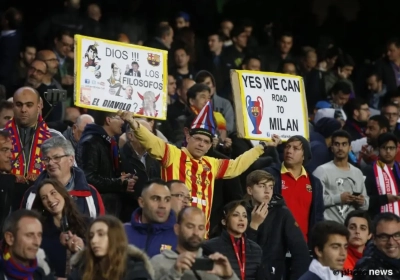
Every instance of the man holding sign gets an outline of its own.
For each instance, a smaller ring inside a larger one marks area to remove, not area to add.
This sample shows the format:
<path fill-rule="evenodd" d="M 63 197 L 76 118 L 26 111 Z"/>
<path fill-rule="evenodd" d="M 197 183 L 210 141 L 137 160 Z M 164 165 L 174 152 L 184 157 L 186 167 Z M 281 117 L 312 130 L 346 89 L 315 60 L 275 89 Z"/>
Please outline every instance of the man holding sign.
<path fill-rule="evenodd" d="M 151 156 L 161 161 L 162 169 L 162 179 L 166 181 L 174 180 L 181 180 L 188 186 L 192 199 L 192 205 L 201 209 L 205 214 L 207 218 L 207 232 L 209 229 L 209 222 L 213 198 L 214 180 L 222 178 L 232 178 L 238 176 L 248 169 L 250 165 L 264 153 L 264 149 L 268 146 L 272 146 L 276 147 L 281 141 L 279 137 L 274 135 L 271 142 L 260 142 L 260 144 L 233 160 L 211 158 L 204 155 L 212 146 L 212 142 L 216 128 L 212 114 L 212 107 L 210 102 L 207 103 L 196 117 L 192 124 L 187 140 L 187 147 L 180 149 L 172 145 L 166 143 L 146 129 L 141 126 L 137 121 L 133 119 L 132 113 L 119 111 L 118 114 L 123 120 L 127 121 L 134 132 L 135 136 Z"/>

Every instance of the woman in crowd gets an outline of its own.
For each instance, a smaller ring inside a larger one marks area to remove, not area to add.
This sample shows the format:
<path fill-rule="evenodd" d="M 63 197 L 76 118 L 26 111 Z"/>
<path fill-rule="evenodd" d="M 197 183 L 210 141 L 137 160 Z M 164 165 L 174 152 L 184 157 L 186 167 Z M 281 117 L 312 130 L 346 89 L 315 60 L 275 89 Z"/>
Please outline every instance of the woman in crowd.
<path fill-rule="evenodd" d="M 58 181 L 53 179 L 45 179 L 40 183 L 32 209 L 39 211 L 44 216 L 43 227 L 43 238 L 41 247 L 43 248 L 49 261 L 50 266 L 57 277 L 66 277 L 69 272 L 69 262 L 71 255 L 82 249 L 84 245 L 82 238 L 84 238 L 89 220 L 82 216 L 78 210 L 73 199 L 69 194 L 65 187 Z"/>
<path fill-rule="evenodd" d="M 107 215 L 98 217 L 91 223 L 87 237 L 87 243 L 88 245 L 86 249 L 77 253 L 72 259 L 73 270 L 68 280 L 90 280 L 94 279 L 99 280 L 151 280 L 154 276 L 154 271 L 146 254 L 138 248 L 128 244 L 127 239 L 123 225 L 116 217 Z"/>
<path fill-rule="evenodd" d="M 266 279 L 263 269 L 261 269 L 261 263 L 262 251 L 261 247 L 254 242 L 246 238 L 245 233 L 248 223 L 246 208 L 246 202 L 242 201 L 233 201 L 224 206 L 223 217 L 213 235 L 218 236 L 205 242 L 203 245 L 203 249 L 204 255 L 209 255 L 213 253 L 218 252 L 226 256 L 229 260 L 232 267 L 236 274 L 241 280 Z"/>

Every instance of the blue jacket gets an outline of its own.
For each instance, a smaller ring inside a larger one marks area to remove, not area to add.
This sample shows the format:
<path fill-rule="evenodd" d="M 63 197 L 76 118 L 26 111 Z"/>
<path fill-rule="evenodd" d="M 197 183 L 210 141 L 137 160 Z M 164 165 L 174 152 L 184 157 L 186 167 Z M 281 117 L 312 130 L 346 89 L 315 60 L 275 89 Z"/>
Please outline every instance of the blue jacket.
<path fill-rule="evenodd" d="M 322 280 L 318 275 L 310 271 L 308 271 L 300 277 L 299 280 Z"/>
<path fill-rule="evenodd" d="M 132 213 L 131 223 L 127 223 L 124 225 L 125 229 L 128 239 L 129 244 L 131 244 L 146 252 L 150 258 L 160 253 L 163 249 L 175 250 L 177 243 L 177 237 L 174 231 L 174 224 L 176 223 L 176 219 L 175 214 L 171 211 L 168 219 L 165 223 L 159 224 L 155 223 L 151 224 L 145 224 L 138 222 L 138 217 L 140 217 L 142 212 L 142 208 L 138 208 Z"/>
<path fill-rule="evenodd" d="M 83 215 L 93 218 L 97 217 L 99 215 L 105 215 L 105 210 L 101 196 L 95 188 L 87 183 L 85 176 L 82 170 L 77 167 L 73 167 L 71 171 L 72 173 L 72 180 L 67 184 L 73 184 L 73 189 L 68 193 L 73 197 L 78 208 Z M 40 182 L 49 177 L 45 169 L 39 176 L 34 185 L 28 189 L 25 193 L 21 203 L 21 208 L 31 209 L 34 201 L 36 197 L 36 193 Z"/>
<path fill-rule="evenodd" d="M 323 194 L 323 188 L 321 183 L 319 179 L 314 176 L 306 169 L 309 177 L 312 188 L 312 199 L 310 215 L 309 220 L 309 228 L 308 233 L 310 234 L 313 226 L 318 222 L 324 220 L 324 216 L 323 216 L 325 208 L 324 209 Z M 264 170 L 271 174 L 275 178 L 274 194 L 282 195 L 282 190 L 281 169 L 281 165 L 275 165 L 264 169 Z M 310 240 L 310 238 L 307 239 Z"/>

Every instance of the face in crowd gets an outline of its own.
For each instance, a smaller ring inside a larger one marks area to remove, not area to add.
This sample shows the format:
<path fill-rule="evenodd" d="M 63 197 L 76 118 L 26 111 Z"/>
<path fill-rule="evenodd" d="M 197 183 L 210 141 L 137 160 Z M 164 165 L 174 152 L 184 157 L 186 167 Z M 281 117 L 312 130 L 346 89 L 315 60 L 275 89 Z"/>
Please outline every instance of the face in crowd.
<path fill-rule="evenodd" d="M 201 247 L 206 231 L 206 221 L 204 213 L 199 208 L 191 207 L 184 210 L 182 220 L 179 224 L 175 224 L 174 227 L 175 234 L 178 236 L 178 242 L 185 250 L 193 252 L 197 251 Z"/>
<path fill-rule="evenodd" d="M 349 241 L 349 245 L 353 247 L 354 248 L 363 247 L 371 237 L 372 235 L 370 232 L 368 221 L 364 218 L 360 217 L 352 217 L 349 221 L 347 227 L 350 233 Z"/>
<path fill-rule="evenodd" d="M 386 221 L 382 220 L 377 224 L 376 229 L 376 233 L 374 236 L 374 243 L 378 250 L 382 251 L 385 255 L 389 257 L 389 258 L 400 259 L 400 223 L 394 220 L 390 221 Z"/>
<path fill-rule="evenodd" d="M 138 201 L 139 205 L 142 209 L 142 215 L 143 219 L 145 219 L 147 223 L 163 223 L 167 221 L 169 217 L 171 209 L 171 193 L 167 186 L 154 183 L 143 191 Z"/>
<path fill-rule="evenodd" d="M 15 119 L 18 125 L 25 127 L 31 127 L 37 123 L 40 107 L 40 98 L 38 94 L 31 88 L 27 87 L 24 87 L 17 90 L 14 95 L 13 99 L 14 107 L 14 113 Z"/>
<path fill-rule="evenodd" d="M 244 234 L 246 230 L 248 225 L 248 221 L 246 209 L 241 205 L 239 205 L 229 213 L 228 213 L 226 218 L 221 221 L 224 226 L 226 226 L 227 231 L 235 237 L 240 237 Z"/>
<path fill-rule="evenodd" d="M 183 183 L 179 182 L 174 182 L 176 183 L 171 184 L 170 188 L 171 194 L 171 207 L 173 211 L 174 211 L 176 215 L 183 209 L 191 205 L 192 199 L 187 186 Z"/>

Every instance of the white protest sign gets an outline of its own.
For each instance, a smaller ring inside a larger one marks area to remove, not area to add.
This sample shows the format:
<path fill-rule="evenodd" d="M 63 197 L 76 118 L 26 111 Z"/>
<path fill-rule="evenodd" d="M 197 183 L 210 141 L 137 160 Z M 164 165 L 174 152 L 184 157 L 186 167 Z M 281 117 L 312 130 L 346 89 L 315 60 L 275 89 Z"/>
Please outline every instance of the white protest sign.
<path fill-rule="evenodd" d="M 284 141 L 295 135 L 301 135 L 309 139 L 307 106 L 305 98 L 303 80 L 300 76 L 296 76 L 274 73 L 259 72 L 253 71 L 231 70 L 231 78 L 234 95 L 235 110 L 238 131 L 244 138 L 256 140 L 269 140 L 273 134 L 279 135 Z"/>
<path fill-rule="evenodd" d="M 132 112 L 136 115 L 157 119 L 166 119 L 167 95 L 167 51 L 155 49 L 129 44 L 76 35 L 75 36 L 75 89 L 74 93 L 75 105 L 85 108 L 106 111 L 126 110 Z"/>

